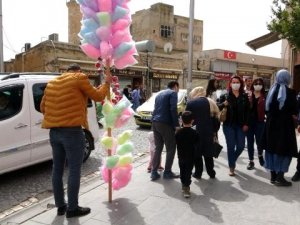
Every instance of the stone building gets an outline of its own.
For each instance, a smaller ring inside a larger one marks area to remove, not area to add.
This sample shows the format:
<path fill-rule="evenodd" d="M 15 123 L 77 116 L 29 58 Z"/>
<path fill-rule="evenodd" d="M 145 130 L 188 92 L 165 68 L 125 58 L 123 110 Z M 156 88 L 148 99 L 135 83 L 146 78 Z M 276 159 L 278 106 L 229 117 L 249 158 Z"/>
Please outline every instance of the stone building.
<path fill-rule="evenodd" d="M 148 93 L 155 92 L 165 88 L 167 83 L 171 80 L 178 80 L 182 89 L 186 87 L 189 18 L 175 15 L 173 6 L 161 3 L 153 4 L 149 9 L 141 10 L 132 15 L 132 20 L 131 33 L 135 41 L 148 40 L 154 40 L 156 47 L 154 52 L 139 52 L 138 60 L 138 64 L 122 70 L 112 69 L 113 74 L 118 75 L 121 89 L 130 83 L 133 87 L 141 84 L 146 85 Z M 99 72 L 95 66 L 96 62 L 87 57 L 81 50 L 79 46 L 80 42 L 78 35 L 81 25 L 80 21 L 82 16 L 76 0 L 67 0 L 68 14 L 69 21 L 68 30 L 68 43 L 60 42 L 57 34 L 49 35 L 49 39 L 31 47 L 30 44 L 25 47 L 25 51 L 15 56 L 15 59 L 5 63 L 5 71 L 10 72 L 29 72 L 33 71 L 54 72 L 64 72 L 69 64 L 75 62 L 81 65 L 83 71 L 95 79 L 99 79 Z M 209 79 L 213 76 L 226 80 L 231 74 L 238 74 L 242 76 L 263 76 L 266 80 L 270 80 L 272 75 L 277 69 L 281 67 L 281 59 L 247 54 L 218 49 L 202 51 L 203 43 L 203 21 L 199 20 L 194 20 L 194 26 L 193 49 L 194 53 L 192 77 L 193 79 L 193 87 L 199 85 L 206 86 Z"/>
<path fill-rule="evenodd" d="M 153 5 L 148 9 L 141 10 L 132 15 L 131 33 L 135 41 L 149 40 L 153 40 L 156 45 L 156 52 L 159 53 L 173 54 L 182 53 L 186 53 L 188 48 L 189 24 L 189 18 L 176 15 L 174 15 L 174 6 L 161 3 L 158 3 Z M 193 26 L 193 49 L 196 53 L 202 51 L 203 45 L 202 39 L 203 35 L 203 21 L 194 19 Z"/>

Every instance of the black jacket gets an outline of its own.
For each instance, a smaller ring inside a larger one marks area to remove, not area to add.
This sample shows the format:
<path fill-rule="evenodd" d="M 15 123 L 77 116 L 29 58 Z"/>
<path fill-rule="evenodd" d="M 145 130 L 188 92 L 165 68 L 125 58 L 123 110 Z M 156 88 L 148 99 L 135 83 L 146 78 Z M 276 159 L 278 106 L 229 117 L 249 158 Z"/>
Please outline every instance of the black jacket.
<path fill-rule="evenodd" d="M 225 125 L 229 125 L 236 124 L 242 126 L 247 125 L 248 127 L 249 123 L 250 109 L 250 105 L 248 97 L 249 96 L 245 93 L 240 94 L 237 98 L 234 96 L 232 92 L 230 92 L 220 96 L 220 98 L 217 104 L 221 111 L 224 107 L 224 103 L 226 99 L 227 100 L 229 104 L 227 107 L 227 112 L 226 121 L 222 123 Z"/>

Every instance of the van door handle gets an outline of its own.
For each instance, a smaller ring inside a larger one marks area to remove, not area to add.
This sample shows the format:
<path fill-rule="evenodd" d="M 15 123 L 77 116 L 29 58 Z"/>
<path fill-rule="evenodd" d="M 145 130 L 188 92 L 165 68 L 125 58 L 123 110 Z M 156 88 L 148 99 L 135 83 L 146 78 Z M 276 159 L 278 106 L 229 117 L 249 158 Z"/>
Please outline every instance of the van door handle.
<path fill-rule="evenodd" d="M 18 124 L 18 125 L 13 128 L 17 129 L 27 127 L 28 125 L 21 123 Z"/>

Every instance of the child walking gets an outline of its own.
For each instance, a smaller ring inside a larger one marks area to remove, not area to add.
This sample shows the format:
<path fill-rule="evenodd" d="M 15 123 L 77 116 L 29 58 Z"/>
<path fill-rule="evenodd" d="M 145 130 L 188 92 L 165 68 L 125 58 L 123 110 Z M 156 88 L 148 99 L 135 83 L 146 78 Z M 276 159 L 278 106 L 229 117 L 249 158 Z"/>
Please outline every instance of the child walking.
<path fill-rule="evenodd" d="M 154 136 L 153 131 L 150 131 L 148 134 L 149 147 L 150 157 L 149 163 L 148 165 L 147 172 L 150 173 L 152 169 L 152 162 L 155 149 Z M 158 169 L 160 171 L 164 170 L 164 169 L 161 165 L 161 163 Z"/>
<path fill-rule="evenodd" d="M 182 185 L 182 190 L 184 198 L 188 198 L 191 196 L 190 191 L 191 178 L 194 162 L 193 164 L 194 159 L 194 155 L 197 142 L 198 144 L 199 137 L 198 133 L 192 127 L 194 120 L 193 114 L 189 111 L 185 111 L 182 115 L 181 118 L 183 125 L 183 127 L 179 129 L 175 136 L 177 146 L 177 150 L 179 163 L 180 173 L 180 177 Z"/>

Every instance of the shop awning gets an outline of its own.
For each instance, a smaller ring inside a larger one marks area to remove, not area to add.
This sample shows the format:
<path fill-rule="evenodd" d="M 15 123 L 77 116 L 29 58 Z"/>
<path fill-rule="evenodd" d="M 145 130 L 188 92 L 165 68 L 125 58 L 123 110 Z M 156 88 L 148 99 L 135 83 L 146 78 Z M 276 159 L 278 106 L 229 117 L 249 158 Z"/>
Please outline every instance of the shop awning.
<path fill-rule="evenodd" d="M 282 38 L 279 38 L 279 34 L 274 32 L 271 32 L 267 34 L 252 40 L 246 43 L 246 45 L 250 47 L 252 49 L 256 51 L 257 49 L 268 45 L 280 40 Z"/>

